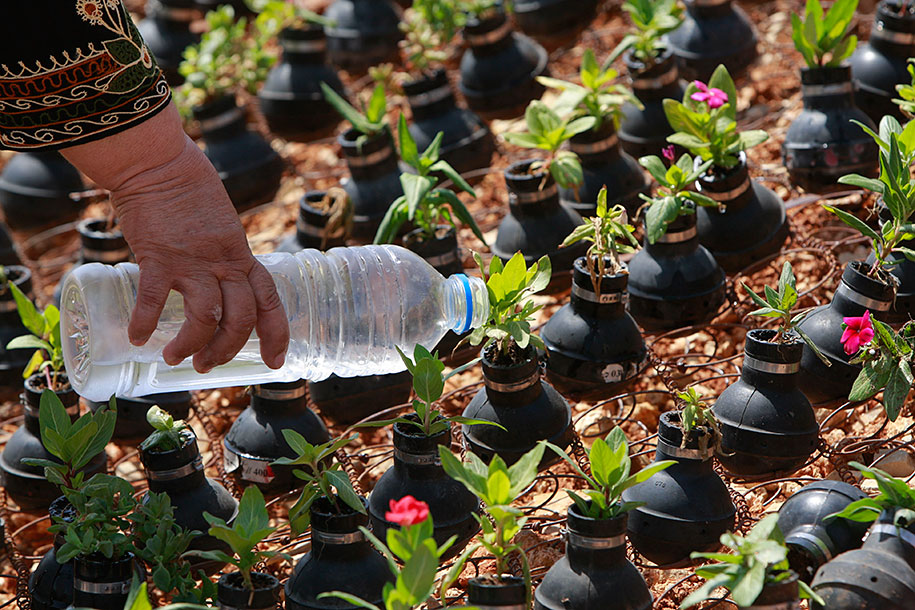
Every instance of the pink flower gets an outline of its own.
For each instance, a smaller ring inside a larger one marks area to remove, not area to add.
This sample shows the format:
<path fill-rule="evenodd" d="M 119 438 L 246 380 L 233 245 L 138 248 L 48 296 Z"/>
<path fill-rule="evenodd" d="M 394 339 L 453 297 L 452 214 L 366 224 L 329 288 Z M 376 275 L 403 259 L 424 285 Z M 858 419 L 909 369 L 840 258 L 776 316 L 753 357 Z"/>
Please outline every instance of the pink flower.
<path fill-rule="evenodd" d="M 386 520 L 404 526 L 414 525 L 427 519 L 429 515 L 429 506 L 424 502 L 416 500 L 412 495 L 408 495 L 396 501 L 392 499 L 389 503 L 389 510 L 385 515 Z"/>
<path fill-rule="evenodd" d="M 861 317 L 847 317 L 843 318 L 845 329 L 841 338 L 842 343 L 846 354 L 851 355 L 857 353 L 860 347 L 869 343 L 874 338 L 874 332 L 871 320 L 870 321 L 869 311 L 865 311 L 865 314 Z"/>
<path fill-rule="evenodd" d="M 709 88 L 706 84 L 697 80 L 692 82 L 699 90 L 695 92 L 690 96 L 693 100 L 707 103 L 710 109 L 715 109 L 720 107 L 729 101 L 726 93 L 720 89 L 716 88 Z"/>
<path fill-rule="evenodd" d="M 675 150 L 673 145 L 670 145 L 662 149 L 662 154 L 664 158 L 671 162 L 675 161 L 674 160 L 675 154 Z"/>

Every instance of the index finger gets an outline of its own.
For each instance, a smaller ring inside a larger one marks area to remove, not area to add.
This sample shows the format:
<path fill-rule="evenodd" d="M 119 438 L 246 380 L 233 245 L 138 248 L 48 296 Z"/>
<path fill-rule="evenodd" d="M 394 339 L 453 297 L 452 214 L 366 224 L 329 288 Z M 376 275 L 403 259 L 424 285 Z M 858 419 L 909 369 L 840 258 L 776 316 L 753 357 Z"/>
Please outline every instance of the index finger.
<path fill-rule="evenodd" d="M 256 331 L 260 342 L 261 357 L 266 365 L 271 368 L 277 369 L 283 366 L 290 337 L 288 320 L 285 310 L 277 292 L 275 284 L 269 272 L 259 262 L 255 262 L 248 276 L 249 281 L 254 293 L 257 309 Z"/>

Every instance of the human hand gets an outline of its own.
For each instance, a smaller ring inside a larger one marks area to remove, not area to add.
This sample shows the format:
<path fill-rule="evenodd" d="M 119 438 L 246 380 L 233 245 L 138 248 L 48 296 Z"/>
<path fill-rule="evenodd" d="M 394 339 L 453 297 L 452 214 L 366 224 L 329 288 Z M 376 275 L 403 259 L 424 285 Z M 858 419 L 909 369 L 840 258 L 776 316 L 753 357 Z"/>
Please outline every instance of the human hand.
<path fill-rule="evenodd" d="M 186 321 L 175 338 L 162 350 L 165 362 L 172 366 L 193 355 L 193 366 L 201 374 L 234 358 L 256 328 L 263 360 L 271 368 L 282 367 L 289 339 L 288 322 L 271 276 L 250 251 L 238 216 L 214 168 L 195 144 L 183 133 L 173 106 L 134 127 L 104 139 L 61 151 L 70 161 L 100 185 L 109 189 L 121 229 L 137 260 L 140 270 L 137 300 L 127 331 L 133 344 L 143 345 L 155 330 L 170 289 L 183 294 Z"/>

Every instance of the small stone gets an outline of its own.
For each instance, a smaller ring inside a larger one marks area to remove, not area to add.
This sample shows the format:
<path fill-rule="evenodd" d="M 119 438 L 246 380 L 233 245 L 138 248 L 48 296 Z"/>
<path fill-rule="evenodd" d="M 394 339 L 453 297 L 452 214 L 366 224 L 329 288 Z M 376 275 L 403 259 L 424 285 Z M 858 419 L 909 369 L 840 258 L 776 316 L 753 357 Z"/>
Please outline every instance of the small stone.
<path fill-rule="evenodd" d="M 915 457 L 906 451 L 901 449 L 887 450 L 879 454 L 873 466 L 886 472 L 892 476 L 900 478 L 906 478 L 915 473 Z"/>

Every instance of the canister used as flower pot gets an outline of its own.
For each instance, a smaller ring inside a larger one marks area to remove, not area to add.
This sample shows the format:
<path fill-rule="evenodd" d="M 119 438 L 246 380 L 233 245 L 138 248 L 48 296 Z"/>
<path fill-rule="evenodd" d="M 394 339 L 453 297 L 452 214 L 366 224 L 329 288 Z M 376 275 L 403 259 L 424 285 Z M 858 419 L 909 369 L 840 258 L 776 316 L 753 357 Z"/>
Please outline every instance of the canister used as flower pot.
<path fill-rule="evenodd" d="M 79 257 L 75 264 L 66 272 L 69 273 L 74 268 L 87 263 L 97 262 L 107 264 L 114 264 L 130 261 L 131 251 L 120 229 L 116 227 L 110 229 L 108 219 L 102 218 L 89 218 L 80 222 L 77 227 L 80 243 Z M 59 308 L 62 286 L 67 274 L 65 273 L 55 288 L 53 295 L 54 302 Z"/>
<path fill-rule="evenodd" d="M 527 587 L 522 578 L 509 575 L 496 575 L 471 578 L 468 582 L 467 596 L 468 606 L 490 609 L 515 610 L 527 607 Z"/>
<path fill-rule="evenodd" d="M 718 65 L 723 64 L 735 80 L 743 75 L 757 56 L 757 36 L 754 26 L 744 11 L 731 0 L 685 0 L 686 14 L 683 22 L 679 27 L 666 35 L 667 44 L 675 56 L 684 77 L 707 82 Z"/>
<path fill-rule="evenodd" d="M 509 212 L 500 223 L 495 242 L 490 250 L 506 263 L 517 251 L 521 251 L 528 267 L 545 255 L 550 257 L 553 273 L 547 292 L 563 291 L 568 285 L 567 277 L 571 272 L 575 259 L 584 254 L 588 246 L 582 241 L 567 247 L 560 247 L 566 236 L 582 223 L 581 215 L 560 202 L 557 186 L 551 175 L 538 170 L 530 171 L 531 165 L 537 161 L 527 160 L 511 164 L 504 173 L 509 195 Z"/>
<path fill-rule="evenodd" d="M 712 319 L 725 299 L 726 278 L 725 273 L 710 252 L 699 243 L 695 213 L 679 217 L 669 224 L 667 231 L 654 245 L 645 238 L 642 249 L 635 254 L 629 264 L 629 311 L 642 327 L 649 330 L 673 329 L 700 323 Z"/>
<path fill-rule="evenodd" d="M 826 602 L 822 606 L 814 602 L 810 605 L 817 610 L 909 610 L 915 596 L 915 524 L 894 525 L 894 511 L 884 511 L 868 530 L 867 536 L 861 548 L 844 553 L 820 567 L 811 583 L 813 590 Z"/>
<path fill-rule="evenodd" d="M 600 276 L 597 294 L 584 256 L 574 262 L 570 301 L 553 314 L 540 333 L 548 352 L 546 368 L 547 379 L 562 392 L 598 394 L 604 397 L 611 396 L 638 376 L 648 363 L 648 352 L 642 335 L 632 316 L 626 311 L 628 274 L 625 270 L 614 275 Z"/>
<path fill-rule="evenodd" d="M 7 288 L 0 292 L 0 385 L 11 392 L 22 383 L 22 372 L 26 367 L 33 353 L 28 350 L 20 349 L 7 350 L 6 346 L 12 339 L 30 333 L 22 324 L 12 292 Z M 11 265 L 5 267 L 7 281 L 14 284 L 27 295 L 31 295 L 31 272 L 26 266 Z"/>
<path fill-rule="evenodd" d="M 636 159 L 648 155 L 659 155 L 668 144 L 666 138 L 675 132 L 668 121 L 663 108 L 663 100 L 669 98 L 677 100 L 682 99 L 685 92 L 685 84 L 680 78 L 678 69 L 670 50 L 665 50 L 652 65 L 647 65 L 633 57 L 629 51 L 623 57 L 631 82 L 632 92 L 645 108 L 641 109 L 628 102 L 622 106 L 623 117 L 618 132 L 623 150 Z"/>
<path fill-rule="evenodd" d="M 890 252 L 886 257 L 887 263 L 892 263 L 886 269 L 896 280 L 896 295 L 889 310 L 878 312 L 873 312 L 879 320 L 892 324 L 902 324 L 911 319 L 915 319 L 915 262 L 908 260 L 901 252 Z M 878 214 L 881 224 L 886 221 L 892 220 L 891 214 L 881 200 L 878 205 Z M 899 246 L 915 250 L 915 239 L 900 241 Z M 872 250 L 865 262 L 868 267 L 876 261 Z"/>
<path fill-rule="evenodd" d="M 512 7 L 513 17 L 520 30 L 552 50 L 573 42 L 582 30 L 590 25 L 596 14 L 599 0 L 514 0 Z"/>
<path fill-rule="evenodd" d="M 419 150 L 426 150 L 439 132 L 443 134 L 440 151 L 440 158 L 448 162 L 457 172 L 462 174 L 489 167 L 492 156 L 495 151 L 495 138 L 484 121 L 472 111 L 458 106 L 444 69 L 438 69 L 430 74 L 403 84 L 403 90 L 412 111 L 412 123 L 409 127 L 409 132 L 416 142 Z"/>
<path fill-rule="evenodd" d="M 739 610 L 800 610 L 799 585 L 798 575 L 792 573 L 789 578 L 782 581 L 766 583 L 752 606 L 738 606 Z"/>
<path fill-rule="evenodd" d="M 583 183 L 576 188 L 560 188 L 560 194 L 563 202 L 584 217 L 595 216 L 597 198 L 601 189 L 607 187 L 608 202 L 624 205 L 630 215 L 634 217 L 642 202 L 638 194 L 649 194 L 651 185 L 639 163 L 622 150 L 612 119 L 603 121 L 599 129 L 586 131 L 575 135 L 569 141 L 569 149 L 577 154 L 581 162 L 583 173 Z"/>
<path fill-rule="evenodd" d="M 244 209 L 268 202 L 273 198 L 279 186 L 285 163 L 259 132 L 247 128 L 243 109 L 237 105 L 234 98 L 227 95 L 192 110 L 194 118 L 198 121 L 205 147 L 204 152 L 217 171 L 229 196 L 236 208 Z"/>
<path fill-rule="evenodd" d="M 271 466 L 271 462 L 281 457 L 296 458 L 296 452 L 284 439 L 283 430 L 293 430 L 299 433 L 310 443 L 316 445 L 328 441 L 330 437 L 326 427 L 321 419 L 306 406 L 306 380 L 279 382 L 251 386 L 251 404 L 236 418 L 224 439 L 224 461 L 225 471 L 233 476 L 242 488 L 253 484 L 265 492 L 276 492 L 289 491 L 302 485 L 301 480 L 293 476 L 293 467 L 277 465 Z"/>
<path fill-rule="evenodd" d="M 222 575 L 217 583 L 217 599 L 218 607 L 224 609 L 230 608 L 240 610 L 272 610 L 279 605 L 282 585 L 278 579 L 272 575 L 261 572 L 254 572 L 250 573 L 253 588 L 247 588 L 244 583 L 241 574 L 237 572 Z"/>
<path fill-rule="evenodd" d="M 590 610 L 594 608 L 603 608 L 609 610 L 649 610 L 652 606 L 653 598 L 643 577 L 626 556 L 627 513 L 612 519 L 596 519 L 582 515 L 574 503 L 567 511 L 566 554 L 551 567 L 534 593 L 534 610 Z"/>
<path fill-rule="evenodd" d="M 878 316 L 891 309 L 895 287 L 892 280 L 885 272 L 882 279 L 872 278 L 865 275 L 870 267 L 861 261 L 852 261 L 846 265 L 842 278 L 830 303 L 814 309 L 799 325 L 831 363 L 828 367 L 805 345 L 801 366 L 800 387 L 813 404 L 817 404 L 846 399 L 860 370 L 860 365 L 848 364 L 852 356 L 845 353 L 841 341 L 843 330 L 842 326 L 844 317 L 862 317 L 866 311 Z"/>
<path fill-rule="evenodd" d="M 418 254 L 445 277 L 464 272 L 454 228 L 447 225 L 439 225 L 438 230 L 434 239 L 423 238 L 424 234 L 422 229 L 416 229 L 405 235 L 402 241 L 405 247 Z M 459 366 L 473 359 L 477 355 L 478 349 L 466 343 L 455 351 L 461 341 L 470 332 L 460 335 L 450 330 L 439 342 L 433 350 L 438 352 L 440 358 L 450 367 Z"/>
<path fill-rule="evenodd" d="M 73 581 L 74 568 L 72 560 L 62 564 L 57 561 L 56 554 L 65 542 L 62 532 L 54 536 L 53 547 L 45 554 L 29 577 L 28 586 L 31 610 L 62 610 L 72 605 L 74 592 Z M 68 522 L 72 521 L 75 516 L 75 512 L 71 504 L 63 497 L 59 497 L 49 506 L 49 515 L 52 519 L 56 517 Z"/>
<path fill-rule="evenodd" d="M 321 84 L 325 83 L 342 97 L 346 97 L 345 89 L 334 69 L 326 63 L 326 50 L 327 44 L 324 29 L 316 24 L 300 28 L 286 27 L 279 33 L 278 42 L 283 51 L 280 59 L 270 71 L 258 95 L 260 109 L 272 133 L 287 140 L 307 142 L 333 134 L 339 122 L 339 115 L 324 97 Z"/>
<path fill-rule="evenodd" d="M 285 604 L 287 610 L 343 610 L 351 608 L 350 604 L 337 598 L 317 598 L 322 593 L 336 590 L 351 594 L 378 606 L 383 606 L 382 590 L 393 578 L 385 558 L 376 550 L 359 529 L 369 525 L 369 516 L 356 512 L 338 500 L 340 512 L 335 511 L 328 499 L 320 498 L 311 507 L 311 549 L 296 565 L 285 586 Z"/>
<path fill-rule="evenodd" d="M 78 556 L 74 560 L 73 595 L 73 608 L 91 608 L 99 610 L 123 610 L 128 597 L 135 571 L 143 568 L 131 552 L 119 558 L 110 559 L 98 554 L 87 556 Z"/>
<path fill-rule="evenodd" d="M 354 377 L 340 377 L 333 375 L 324 380 L 317 382 L 309 381 L 307 386 L 309 398 L 319 410 L 322 417 L 338 426 L 347 426 L 362 420 L 374 414 L 391 407 L 408 403 L 412 387 L 412 378 L 409 371 L 391 374 Z"/>
<path fill-rule="evenodd" d="M 748 479 L 764 477 L 792 472 L 804 464 L 816 448 L 819 440 L 819 428 L 810 401 L 798 387 L 801 367 L 801 357 L 807 345 L 795 334 L 787 335 L 780 344 L 774 341 L 776 331 L 771 329 L 753 329 L 746 334 L 745 353 L 740 378 L 723 391 L 713 406 L 713 412 L 719 422 L 722 437 L 717 457 L 724 468 L 731 473 Z"/>
<path fill-rule="evenodd" d="M 193 403 L 192 395 L 188 391 L 162 393 L 135 398 L 116 397 L 117 417 L 113 437 L 120 439 L 135 439 L 147 437 L 153 430 L 146 418 L 148 410 L 153 406 L 157 406 L 169 413 L 176 420 L 187 418 Z M 94 412 L 108 403 L 102 402 L 86 401 L 90 409 Z"/>
<path fill-rule="evenodd" d="M 402 39 L 402 33 L 399 27 L 399 17 L 393 5 L 387 0 L 336 0 L 327 9 L 324 15 L 330 23 L 325 29 L 327 37 L 327 47 L 329 59 L 335 66 L 353 73 L 363 73 L 371 67 L 387 62 L 397 62 L 399 58 L 398 42 Z"/>
<path fill-rule="evenodd" d="M 434 537 L 439 546 L 454 535 L 458 538 L 441 559 L 447 559 L 460 553 L 473 536 L 479 531 L 480 527 L 473 514 L 479 512 L 480 500 L 461 483 L 449 477 L 441 466 L 438 450 L 439 445 L 450 448 L 451 440 L 450 428 L 428 437 L 416 426 L 397 422 L 393 427 L 393 442 L 394 446 L 393 467 L 387 470 L 376 483 L 369 498 L 369 510 L 373 533 L 382 540 L 386 540 L 386 533 L 389 528 L 399 529 L 398 525 L 385 519 L 391 501 L 396 501 L 408 495 L 428 504 L 434 525 Z"/>
<path fill-rule="evenodd" d="M 140 459 L 144 467 L 150 492 L 156 493 L 167 492 L 174 510 L 175 523 L 187 529 L 205 532 L 210 528 L 202 513 L 207 512 L 230 523 L 236 516 L 238 504 L 234 497 L 218 482 L 206 476 L 196 437 L 188 427 L 189 434 L 181 448 L 161 451 L 154 448 L 140 451 Z M 191 541 L 188 549 L 205 551 L 216 550 L 231 551 L 225 543 L 205 533 Z M 215 562 L 198 559 L 193 561 L 195 573 L 199 567 L 213 573 L 223 566 Z"/>
<path fill-rule="evenodd" d="M 623 492 L 623 502 L 638 502 L 643 504 L 629 513 L 628 534 L 634 548 L 642 555 L 660 566 L 680 565 L 688 562 L 691 552 L 709 552 L 718 549 L 720 535 L 733 529 L 736 511 L 728 489 L 713 468 L 715 441 L 712 430 L 704 426 L 692 429 L 684 445 L 680 411 L 662 413 L 659 424 L 655 462 L 670 459 L 677 461 L 672 466 L 653 475 L 650 479 Z"/>
<path fill-rule="evenodd" d="M 696 189 L 719 203 L 721 207 L 698 207 L 696 225 L 700 243 L 710 251 L 725 271 L 736 272 L 766 257 L 778 252 L 788 236 L 789 228 L 784 203 L 774 191 L 749 178 L 745 152 L 740 152 L 738 165 L 721 176 L 705 174 L 696 181 Z"/>
<path fill-rule="evenodd" d="M 908 58 L 915 56 L 915 9 L 906 2 L 895 0 L 883 0 L 877 6 L 873 24 L 868 41 L 859 45 L 849 60 L 856 89 L 855 102 L 877 125 L 884 115 L 892 115 L 901 121 L 905 118 L 898 106 L 891 101 L 898 96 L 895 87 L 899 84 L 909 84 L 912 80 L 907 70 Z"/>
<path fill-rule="evenodd" d="M 51 225 L 60 225 L 75 219 L 80 211 L 80 205 L 70 198 L 72 193 L 83 191 L 85 187 L 80 172 L 55 151 L 16 152 L 7 162 L 0 173 L 0 204 L 5 222 L 12 230 L 29 230 Z"/>
<path fill-rule="evenodd" d="M 194 0 L 149 0 L 146 5 L 146 17 L 137 23 L 137 28 L 170 86 L 178 86 L 184 82 L 184 77 L 180 75 L 178 69 L 183 57 L 184 50 L 189 46 L 196 44 L 200 41 L 200 33 L 191 30 L 191 23 L 202 15 Z"/>
<path fill-rule="evenodd" d="M 327 224 L 331 219 L 331 214 L 322 203 L 327 195 L 327 191 L 307 191 L 300 200 L 298 216 L 294 233 L 283 239 L 276 249 L 277 252 L 296 252 L 303 249 L 310 248 L 325 250 L 335 247 L 345 246 L 345 239 L 342 231 L 331 230 L 328 234 Z"/>
<path fill-rule="evenodd" d="M 540 98 L 545 89 L 535 78 L 547 75 L 548 54 L 545 49 L 525 35 L 514 32 L 501 6 L 480 17 L 469 15 L 463 33 L 463 38 L 467 48 L 460 61 L 460 90 L 471 109 L 485 119 L 509 119 L 521 116 L 529 101 Z"/>
<path fill-rule="evenodd" d="M 782 157 L 792 182 L 808 191 L 822 192 L 844 187 L 836 182 L 841 176 L 853 173 L 875 177 L 878 170 L 878 145 L 858 126 L 850 121 L 857 120 L 877 132 L 875 124 L 864 112 L 855 105 L 853 85 L 849 65 L 833 67 L 801 69 L 801 89 L 804 107 L 802 111 L 791 123 L 782 146 Z"/>
<path fill-rule="evenodd" d="M 371 243 L 380 224 L 392 202 L 403 194 L 397 155 L 390 132 L 386 130 L 369 138 L 352 128 L 341 134 L 338 139 L 351 176 L 340 181 L 341 185 L 350 197 L 353 211 L 352 237 L 362 242 Z"/>
<path fill-rule="evenodd" d="M 41 439 L 39 419 L 40 397 L 46 386 L 44 374 L 36 373 L 25 380 L 22 398 L 24 422 L 12 435 L 0 455 L 0 469 L 5 489 L 10 498 L 23 510 L 45 510 L 61 494 L 57 486 L 44 479 L 44 468 L 21 463 L 22 459 L 32 458 L 61 462 L 44 448 Z M 79 414 L 79 397 L 67 382 L 66 374 L 58 373 L 58 382 L 68 389 L 54 391 L 74 420 Z M 82 469 L 87 479 L 97 473 L 106 471 L 107 456 L 103 450 Z"/>
<path fill-rule="evenodd" d="M 839 554 L 860 547 L 864 535 L 868 528 L 868 524 L 840 518 L 828 519 L 829 515 L 843 511 L 850 503 L 866 497 L 865 493 L 853 485 L 841 481 L 823 480 L 805 485 L 789 497 L 779 510 L 778 524 L 789 550 L 788 559 L 792 570 L 796 572 L 802 580 L 809 583 L 819 567 Z"/>
<path fill-rule="evenodd" d="M 563 448 L 570 444 L 575 434 L 571 422 L 571 412 L 569 404 L 552 386 L 541 379 L 537 354 L 529 347 L 520 363 L 503 364 L 494 362 L 494 348 L 484 350 L 482 362 L 484 387 L 478 391 L 463 412 L 464 417 L 497 423 L 505 429 L 490 425 L 461 425 L 465 447 L 487 462 L 495 455 L 499 455 L 508 465 L 513 464 L 542 440 L 547 440 Z M 560 460 L 555 452 L 547 451 L 539 464 L 540 471 Z"/>

